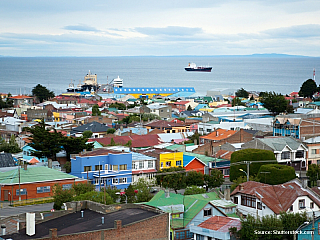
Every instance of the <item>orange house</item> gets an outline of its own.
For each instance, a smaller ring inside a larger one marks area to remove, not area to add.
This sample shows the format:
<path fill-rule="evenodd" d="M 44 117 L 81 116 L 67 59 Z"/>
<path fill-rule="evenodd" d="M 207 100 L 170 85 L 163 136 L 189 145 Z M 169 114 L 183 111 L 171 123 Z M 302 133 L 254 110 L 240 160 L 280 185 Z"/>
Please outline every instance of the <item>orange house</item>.
<path fill-rule="evenodd" d="M 206 170 L 206 164 L 197 158 L 198 157 L 188 156 L 184 155 L 184 161 L 183 159 L 184 167 L 186 170 L 187 171 L 191 171 L 202 172 L 200 173 L 204 174 L 206 173 L 205 168 Z"/>

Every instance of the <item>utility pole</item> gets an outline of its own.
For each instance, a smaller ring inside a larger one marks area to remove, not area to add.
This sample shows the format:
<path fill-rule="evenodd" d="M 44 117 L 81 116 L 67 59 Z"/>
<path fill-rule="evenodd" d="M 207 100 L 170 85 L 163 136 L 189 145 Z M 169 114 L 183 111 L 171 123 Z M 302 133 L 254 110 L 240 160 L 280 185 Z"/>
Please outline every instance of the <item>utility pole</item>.
<path fill-rule="evenodd" d="M 19 202 L 21 202 L 21 192 L 20 181 L 21 183 L 20 174 L 20 159 L 19 161 L 18 169 L 19 177 Z"/>

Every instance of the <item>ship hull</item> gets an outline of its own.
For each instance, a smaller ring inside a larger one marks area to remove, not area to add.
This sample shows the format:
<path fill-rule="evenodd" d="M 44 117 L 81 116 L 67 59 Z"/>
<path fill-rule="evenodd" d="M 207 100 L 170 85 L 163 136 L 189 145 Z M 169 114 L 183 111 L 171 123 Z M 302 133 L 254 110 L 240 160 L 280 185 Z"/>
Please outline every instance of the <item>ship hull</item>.
<path fill-rule="evenodd" d="M 184 69 L 187 71 L 191 71 L 206 72 L 211 72 L 212 68 L 213 67 L 207 67 L 199 68 L 201 67 L 197 68 L 190 68 L 188 67 Z"/>

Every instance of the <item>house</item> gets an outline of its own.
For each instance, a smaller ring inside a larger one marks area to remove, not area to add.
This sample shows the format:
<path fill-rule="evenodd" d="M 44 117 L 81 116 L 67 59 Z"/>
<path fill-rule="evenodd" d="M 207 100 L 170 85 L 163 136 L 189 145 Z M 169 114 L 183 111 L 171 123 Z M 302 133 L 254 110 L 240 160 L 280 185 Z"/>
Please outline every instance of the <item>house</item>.
<path fill-rule="evenodd" d="M 133 183 L 137 181 L 141 178 L 143 178 L 147 180 L 152 179 L 157 171 L 156 169 L 157 163 L 157 159 L 153 157 L 147 156 L 136 152 L 132 152 L 132 181 Z"/>
<path fill-rule="evenodd" d="M 316 164 L 319 165 L 320 163 L 320 137 L 315 137 L 308 139 L 302 142 L 308 147 L 307 156 L 308 154 L 307 160 L 308 158 L 308 166 L 312 164 Z"/>
<path fill-rule="evenodd" d="M 320 211 L 320 199 L 313 191 L 305 187 L 303 187 L 299 180 L 295 179 L 286 183 L 278 185 L 270 185 L 252 181 L 246 182 L 239 185 L 231 194 L 231 198 L 234 203 L 237 204 L 237 210 L 244 216 L 250 214 L 256 217 L 260 217 L 268 215 L 279 215 L 280 213 L 289 211 L 295 213 L 302 212 L 307 207 L 315 211 Z"/>
<path fill-rule="evenodd" d="M 276 160 L 280 164 L 288 165 L 294 167 L 295 171 L 306 171 L 306 164 L 307 154 L 308 148 L 302 143 L 296 139 L 291 137 L 266 137 L 264 138 L 256 138 L 253 140 L 242 145 L 242 149 L 249 149 L 247 148 L 260 149 L 269 150 L 274 152 Z"/>
<path fill-rule="evenodd" d="M 217 193 L 211 192 L 203 194 L 189 195 L 183 196 L 183 195 L 160 191 L 148 202 L 143 204 L 150 206 L 155 207 L 165 212 L 170 213 L 171 217 L 170 222 L 171 234 L 170 239 L 194 239 L 194 234 L 190 231 L 190 227 L 195 225 L 208 219 L 213 216 L 227 216 L 210 202 L 210 201 L 219 199 Z"/>
<path fill-rule="evenodd" d="M 19 96 L 14 96 L 8 97 L 8 99 L 13 101 L 13 106 L 16 107 L 20 107 L 22 105 L 26 105 L 33 106 L 34 100 L 34 98 L 29 96 L 21 95 L 17 95 Z"/>
<path fill-rule="evenodd" d="M 171 133 L 184 132 L 188 132 L 189 130 L 189 125 L 182 123 L 169 122 L 165 120 L 156 120 L 152 122 L 144 125 L 147 129 L 159 129 L 165 132 L 166 133 Z"/>
<path fill-rule="evenodd" d="M 158 149 L 154 148 L 149 148 L 147 149 L 142 150 L 138 150 L 136 151 L 140 153 L 157 159 L 157 170 L 161 170 L 166 168 L 177 167 L 183 167 L 183 152 L 177 152 L 169 150 Z"/>
<path fill-rule="evenodd" d="M 233 238 L 231 238 L 229 228 L 235 227 L 238 230 L 242 229 L 241 228 L 241 224 L 240 219 L 221 216 L 212 216 L 212 217 L 206 220 L 200 224 L 196 226 L 190 226 L 190 232 L 191 232 L 195 235 L 195 239 L 220 239 L 229 240 Z"/>
<path fill-rule="evenodd" d="M 295 239 L 300 240 L 312 240 L 316 239 L 316 240 L 320 239 L 320 216 L 311 216 L 312 221 L 311 219 L 309 222 L 306 222 L 300 226 L 298 227 L 300 228 L 296 229 L 296 235 L 297 235 Z"/>
<path fill-rule="evenodd" d="M 289 118 L 277 117 L 273 122 L 273 135 L 276 136 L 291 136 L 298 139 L 302 139 L 302 140 L 320 135 L 320 118 L 309 118 L 305 119 L 299 118 Z"/>
<path fill-rule="evenodd" d="M 71 174 L 80 178 L 86 179 L 91 182 L 95 185 L 97 190 L 106 187 L 115 187 L 119 189 L 125 189 L 131 184 L 132 180 L 132 153 L 124 152 L 113 151 L 108 149 L 101 148 L 96 150 L 89 152 L 76 156 L 71 157 Z"/>
<path fill-rule="evenodd" d="M 29 239 L 45 239 L 50 240 L 77 239 L 90 239 L 94 240 L 101 239 L 122 239 L 139 240 L 143 239 L 158 240 L 167 240 L 169 235 L 169 214 L 157 209 L 150 208 L 143 205 L 123 204 L 105 205 L 90 201 L 79 201 L 77 202 L 67 202 L 65 205 L 66 210 L 62 211 L 50 212 L 35 212 L 36 216 L 42 216 L 42 220 L 38 220 L 38 217 L 29 225 L 27 231 L 25 221 L 19 220 L 26 216 L 26 214 L 21 214 L 16 217 L 11 217 L 5 222 L 7 234 L 1 237 L 7 239 L 18 239 L 22 240 Z M 8 233 L 10 229 L 12 233 Z M 34 231 L 34 234 L 30 233 Z"/>
<path fill-rule="evenodd" d="M 61 185 L 63 189 L 70 189 L 72 185 L 81 182 L 85 183 L 86 181 L 75 176 L 68 174 L 46 167 L 28 166 L 25 164 L 23 169 L 18 166 L 11 170 L 1 173 L 0 188 L 0 201 L 14 201 L 19 200 L 19 195 L 22 200 L 36 198 L 52 197 L 52 189 L 55 183 Z"/>
<path fill-rule="evenodd" d="M 171 115 L 172 107 L 168 105 L 156 103 L 152 103 L 154 104 L 144 105 L 140 108 L 140 113 L 151 113 L 156 115 L 160 117 L 160 118 L 165 120 L 171 118 Z"/>
<path fill-rule="evenodd" d="M 105 125 L 98 122 L 91 122 L 78 127 L 72 129 L 70 133 L 70 134 L 75 136 L 77 137 L 82 136 L 83 132 L 86 131 L 90 131 L 94 134 L 92 134 L 92 138 L 100 138 L 104 136 L 105 136 L 107 131 L 110 127 Z"/>

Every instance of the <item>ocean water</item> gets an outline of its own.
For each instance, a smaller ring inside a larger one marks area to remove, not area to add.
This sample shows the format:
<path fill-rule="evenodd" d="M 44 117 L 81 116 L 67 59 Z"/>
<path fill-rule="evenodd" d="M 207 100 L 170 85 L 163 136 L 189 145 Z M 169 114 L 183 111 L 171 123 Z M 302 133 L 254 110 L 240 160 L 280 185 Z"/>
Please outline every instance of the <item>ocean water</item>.
<path fill-rule="evenodd" d="M 273 91 L 277 93 L 287 94 L 293 91 L 298 91 L 304 81 L 313 77 L 313 69 L 320 69 L 320 58 L 298 57 L 202 57 L 190 57 L 184 56 L 182 57 L 44 57 L 22 58 L 0 57 L 0 92 L 16 94 L 30 94 L 33 87 L 40 83 L 58 94 L 65 92 L 71 80 L 77 85 L 90 70 L 92 74 L 97 74 L 98 84 L 105 84 L 118 76 L 124 80 L 124 87 L 162 87 L 166 86 L 179 87 L 194 87 L 197 93 L 205 95 L 207 90 L 214 89 L 220 90 L 224 93 L 231 93 L 243 87 L 246 91 Z M 192 61 L 198 65 L 209 65 L 213 67 L 212 73 L 200 72 L 188 72 L 183 69 Z"/>

